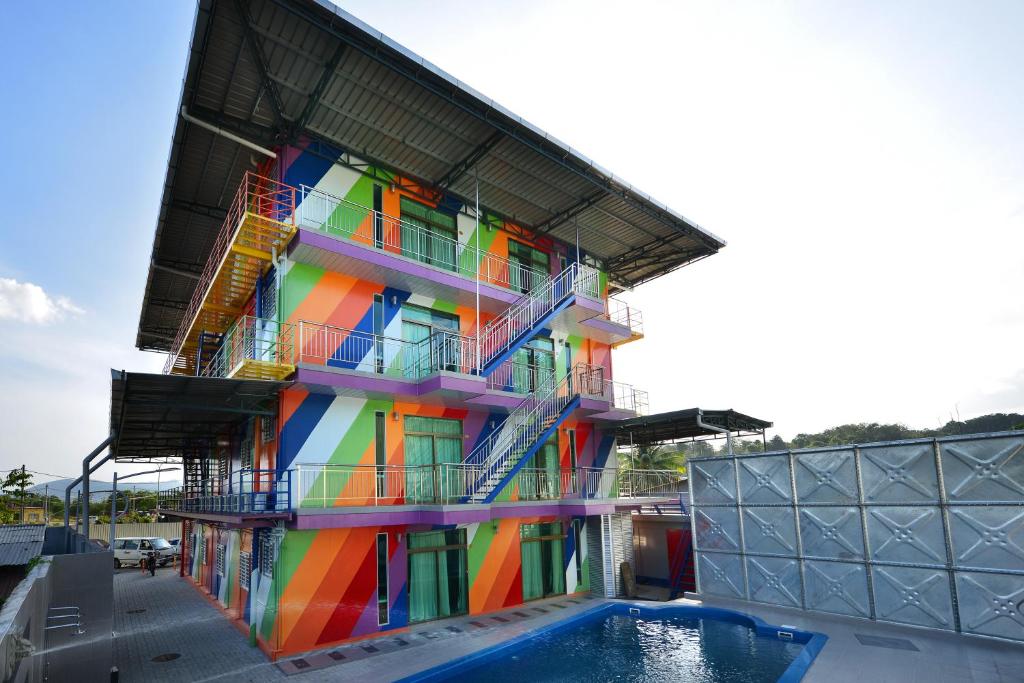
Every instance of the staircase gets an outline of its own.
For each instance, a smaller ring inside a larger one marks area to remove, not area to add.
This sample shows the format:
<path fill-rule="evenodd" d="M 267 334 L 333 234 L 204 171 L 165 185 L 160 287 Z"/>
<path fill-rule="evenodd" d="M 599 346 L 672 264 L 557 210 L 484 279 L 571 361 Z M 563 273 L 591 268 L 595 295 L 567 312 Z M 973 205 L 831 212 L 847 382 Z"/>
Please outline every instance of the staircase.
<path fill-rule="evenodd" d="M 555 277 L 548 279 L 526 294 L 503 313 L 485 325 L 480 336 L 480 375 L 487 376 L 493 372 L 518 349 L 535 336 L 560 312 L 572 304 L 578 294 L 595 298 L 599 297 L 599 275 L 595 269 L 573 262 Z"/>
<path fill-rule="evenodd" d="M 208 332 L 204 330 L 199 334 L 195 366 L 197 374 L 202 375 L 209 364 L 217 354 L 224 340 L 224 334 Z"/>
<path fill-rule="evenodd" d="M 669 600 L 675 600 L 683 591 L 696 591 L 695 582 L 694 557 L 692 546 L 692 538 L 690 529 L 681 529 L 679 533 L 676 547 L 671 560 L 669 576 L 670 592 Z"/>
<path fill-rule="evenodd" d="M 471 490 L 461 501 L 469 503 L 490 503 L 511 479 L 529 460 L 550 437 L 567 416 L 579 405 L 579 395 L 573 389 L 572 376 L 578 369 L 574 368 L 559 379 L 552 373 L 532 395 L 523 401 L 489 437 L 475 448 L 465 461 L 465 465 L 472 469 Z"/>

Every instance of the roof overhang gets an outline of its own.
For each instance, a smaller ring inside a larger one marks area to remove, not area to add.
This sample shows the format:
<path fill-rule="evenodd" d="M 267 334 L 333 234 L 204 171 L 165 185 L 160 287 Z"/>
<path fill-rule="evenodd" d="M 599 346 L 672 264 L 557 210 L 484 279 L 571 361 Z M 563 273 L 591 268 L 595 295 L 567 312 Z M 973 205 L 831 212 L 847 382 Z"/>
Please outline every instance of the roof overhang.
<path fill-rule="evenodd" d="M 176 375 L 137 373 L 112 370 L 110 421 L 111 431 L 117 435 L 110 449 L 116 462 L 175 462 L 185 455 L 213 445 L 241 423 L 255 416 L 277 416 L 278 392 L 292 383 L 283 381 L 243 380 Z"/>
<path fill-rule="evenodd" d="M 565 144 L 330 3 L 314 0 L 199 0 L 180 102 L 191 118 L 178 117 L 172 141 L 137 340 L 138 348 L 165 351 L 170 347 L 242 174 L 265 157 L 256 147 L 273 149 L 303 139 L 326 144 L 388 171 L 399 172 L 425 186 L 470 204 L 477 176 L 484 208 L 538 235 L 575 244 L 577 229 L 583 250 L 604 264 L 613 291 L 633 287 L 716 252 L 726 243 Z"/>
<path fill-rule="evenodd" d="M 736 436 L 759 434 L 772 426 L 772 422 L 759 419 L 731 410 L 703 410 L 699 408 L 687 409 L 634 418 L 620 422 L 616 427 L 616 434 L 622 444 L 643 445 L 722 435 L 724 429 Z"/>

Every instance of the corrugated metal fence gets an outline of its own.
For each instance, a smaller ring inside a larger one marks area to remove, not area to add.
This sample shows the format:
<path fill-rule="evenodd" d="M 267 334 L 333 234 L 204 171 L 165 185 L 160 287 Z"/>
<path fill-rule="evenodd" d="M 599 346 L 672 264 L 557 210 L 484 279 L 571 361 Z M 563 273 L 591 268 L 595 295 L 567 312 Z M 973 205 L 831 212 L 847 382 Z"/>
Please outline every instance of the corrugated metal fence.
<path fill-rule="evenodd" d="M 115 538 L 128 537 L 162 537 L 168 539 L 181 537 L 182 528 L 180 523 L 170 522 L 155 522 L 153 523 L 117 523 L 115 530 Z M 110 530 L 110 524 L 90 524 L 89 535 L 91 539 L 109 540 Z"/>
<path fill-rule="evenodd" d="M 1020 431 L 968 436 L 904 441 L 726 457 L 691 459 L 692 503 L 697 555 L 698 591 L 705 594 L 1024 641 L 1024 435 Z"/>

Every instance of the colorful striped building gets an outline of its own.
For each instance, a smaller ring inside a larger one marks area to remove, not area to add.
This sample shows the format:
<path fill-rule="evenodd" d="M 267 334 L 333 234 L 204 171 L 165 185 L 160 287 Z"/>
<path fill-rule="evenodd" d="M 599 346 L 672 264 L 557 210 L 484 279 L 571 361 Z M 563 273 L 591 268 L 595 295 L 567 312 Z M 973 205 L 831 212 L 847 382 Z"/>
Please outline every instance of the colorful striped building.
<path fill-rule="evenodd" d="M 648 501 L 678 501 L 680 473 L 619 468 L 619 425 L 646 413 L 646 394 L 614 376 L 613 348 L 643 339 L 641 314 L 613 296 L 716 252 L 724 243 L 567 146 L 331 4 L 303 0 L 199 1 L 140 323 L 138 347 L 169 354 L 164 376 L 115 372 L 112 423 L 118 460 L 183 462 L 184 485 L 161 500 L 162 511 L 183 520 L 184 576 L 210 595 L 271 657 L 306 651 L 450 616 L 485 613 L 552 595 L 620 590 L 619 563 L 632 552 L 623 541 L 631 510 Z"/>

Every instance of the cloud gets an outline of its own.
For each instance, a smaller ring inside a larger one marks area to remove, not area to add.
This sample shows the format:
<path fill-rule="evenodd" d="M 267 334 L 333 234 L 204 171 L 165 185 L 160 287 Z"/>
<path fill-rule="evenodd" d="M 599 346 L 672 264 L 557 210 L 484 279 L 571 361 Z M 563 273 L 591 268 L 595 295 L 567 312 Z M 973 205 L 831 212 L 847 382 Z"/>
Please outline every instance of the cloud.
<path fill-rule="evenodd" d="M 47 324 L 63 319 L 68 315 L 77 315 L 85 312 L 66 297 L 51 297 L 40 286 L 27 282 L 23 283 L 11 278 L 0 278 L 0 320 L 7 319 L 37 324 Z"/>

